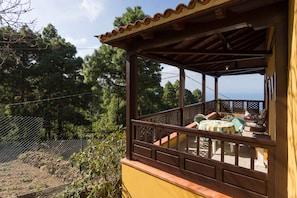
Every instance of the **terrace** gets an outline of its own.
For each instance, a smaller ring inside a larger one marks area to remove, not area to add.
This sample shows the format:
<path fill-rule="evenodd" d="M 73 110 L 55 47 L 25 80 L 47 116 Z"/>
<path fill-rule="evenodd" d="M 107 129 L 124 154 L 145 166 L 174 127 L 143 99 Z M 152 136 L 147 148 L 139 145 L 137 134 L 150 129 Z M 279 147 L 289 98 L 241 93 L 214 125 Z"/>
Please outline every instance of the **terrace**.
<path fill-rule="evenodd" d="M 177 126 L 181 121 L 181 113 L 179 109 L 175 109 L 141 117 L 132 120 L 132 158 L 155 167 L 161 170 L 173 173 L 194 182 L 203 183 L 207 185 L 211 183 L 216 190 L 223 189 L 227 190 L 239 196 L 245 196 L 248 192 L 252 196 L 266 194 L 269 188 L 274 186 L 274 170 L 275 142 L 269 140 L 252 137 L 246 137 L 241 135 L 227 134 L 196 129 L 196 124 L 192 122 L 196 113 L 205 113 L 212 116 L 217 112 L 226 108 L 226 104 L 230 104 L 229 109 L 232 109 L 232 105 L 239 102 L 243 104 L 242 108 L 237 107 L 234 114 L 243 114 L 246 109 L 260 112 L 263 101 L 255 101 L 221 100 L 219 101 L 211 101 L 194 105 L 186 106 L 184 110 L 184 118 L 183 122 L 185 127 Z M 259 149 L 267 150 L 267 167 L 264 163 L 258 162 L 257 153 Z M 220 145 L 214 152 L 212 146 L 213 142 Z M 205 111 L 202 112 L 203 106 L 205 106 Z"/>
<path fill-rule="evenodd" d="M 288 158 L 287 123 L 287 82 L 288 66 L 287 57 L 288 23 L 287 14 L 288 2 L 284 0 L 262 1 L 216 0 L 193 0 L 187 5 L 179 4 L 175 10 L 169 9 L 164 12 L 99 36 L 100 42 L 127 50 L 126 69 L 126 78 L 127 110 L 126 114 L 127 140 L 127 148 L 126 159 L 122 160 L 123 168 L 123 197 L 155 197 L 157 192 L 159 197 L 175 197 L 168 192 L 175 192 L 179 195 L 185 193 L 182 188 L 198 197 L 255 197 L 285 197 L 288 193 L 288 186 L 287 179 L 289 162 Z M 137 115 L 137 82 L 138 76 L 137 57 L 145 58 L 178 67 L 180 79 L 179 104 L 178 108 L 143 116 Z M 196 114 L 212 115 L 222 113 L 241 115 L 247 110 L 259 113 L 264 108 L 268 110 L 266 132 L 270 139 L 264 139 L 253 136 L 238 135 L 221 133 L 197 129 L 193 119 Z M 221 76 L 236 75 L 240 76 L 247 74 L 264 74 L 263 86 L 265 94 L 264 101 L 226 100 L 218 100 L 218 80 Z M 184 106 L 185 70 L 190 70 L 202 74 L 202 103 Z M 215 96 L 213 101 L 205 101 L 206 75 L 214 78 L 214 84 Z M 173 177 L 183 181 L 177 183 Z M 131 175 L 137 175 L 131 179 Z"/>

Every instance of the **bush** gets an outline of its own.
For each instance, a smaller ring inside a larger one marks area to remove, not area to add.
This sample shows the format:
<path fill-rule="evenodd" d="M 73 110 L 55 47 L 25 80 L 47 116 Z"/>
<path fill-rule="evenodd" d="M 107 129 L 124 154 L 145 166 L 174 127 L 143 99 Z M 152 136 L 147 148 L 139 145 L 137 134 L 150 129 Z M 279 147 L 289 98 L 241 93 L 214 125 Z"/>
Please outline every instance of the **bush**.
<path fill-rule="evenodd" d="M 57 197 L 89 197 L 112 198 L 121 197 L 121 165 L 120 161 L 125 155 L 125 129 L 121 127 L 111 127 L 107 133 L 106 129 L 91 135 L 88 139 L 88 146 L 82 151 L 73 155 L 69 159 L 73 165 L 79 167 L 84 177 L 75 181 L 61 194 Z"/>

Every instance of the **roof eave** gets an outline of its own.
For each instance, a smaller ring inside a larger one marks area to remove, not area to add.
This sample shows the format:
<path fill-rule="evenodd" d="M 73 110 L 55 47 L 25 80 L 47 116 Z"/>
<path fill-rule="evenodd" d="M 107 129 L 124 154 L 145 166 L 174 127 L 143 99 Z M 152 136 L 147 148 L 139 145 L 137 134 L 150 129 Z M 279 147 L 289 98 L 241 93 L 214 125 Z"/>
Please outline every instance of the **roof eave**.
<path fill-rule="evenodd" d="M 177 23 L 175 22 L 184 18 L 189 17 L 194 14 L 202 14 L 218 7 L 225 6 L 231 3 L 237 2 L 240 0 L 192 0 L 188 5 L 182 4 L 177 5 L 176 10 L 168 9 L 162 14 L 158 13 L 151 17 L 146 17 L 145 19 L 136 21 L 135 23 L 124 26 L 107 33 L 96 36 L 100 41 L 102 43 L 108 44 L 114 46 L 119 41 L 151 30 L 157 27 Z"/>

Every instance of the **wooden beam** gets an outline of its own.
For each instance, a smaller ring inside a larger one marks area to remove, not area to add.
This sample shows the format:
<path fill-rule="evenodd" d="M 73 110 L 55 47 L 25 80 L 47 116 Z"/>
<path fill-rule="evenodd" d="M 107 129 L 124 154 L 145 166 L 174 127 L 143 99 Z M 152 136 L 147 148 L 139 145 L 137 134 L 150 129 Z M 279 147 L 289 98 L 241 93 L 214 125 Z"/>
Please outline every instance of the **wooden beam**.
<path fill-rule="evenodd" d="M 224 37 L 222 33 L 218 33 L 217 35 L 224 44 L 224 48 L 228 50 L 233 50 L 233 48 L 226 38 Z"/>
<path fill-rule="evenodd" d="M 150 60 L 158 62 L 167 64 L 173 66 L 180 67 L 178 68 L 183 68 L 181 63 L 171 60 L 173 59 L 168 59 L 165 57 L 155 56 L 151 54 L 147 54 L 140 52 L 136 53 L 141 57 L 150 59 Z"/>
<path fill-rule="evenodd" d="M 212 61 L 204 62 L 200 62 L 188 64 L 184 65 L 187 67 L 185 68 L 193 66 L 206 65 L 217 64 L 222 63 L 226 63 L 240 61 L 245 61 L 259 59 L 263 59 L 263 57 L 243 57 L 241 58 L 234 58 L 222 60 Z"/>
<path fill-rule="evenodd" d="M 235 72 L 250 71 L 254 71 L 263 70 L 268 66 L 264 66 L 262 65 L 260 66 L 245 67 L 241 68 L 230 68 L 230 66 L 227 70 L 226 68 L 222 70 L 215 70 L 207 72 L 207 74 L 209 74 L 219 72 Z"/>
<path fill-rule="evenodd" d="M 226 8 L 220 8 L 216 10 L 215 11 L 215 15 L 217 19 L 222 19 L 226 17 Z"/>
<path fill-rule="evenodd" d="M 216 20 L 212 22 L 204 23 L 199 23 L 187 24 L 187 25 L 184 31 L 174 31 L 158 32 L 156 28 L 151 31 L 156 31 L 154 42 L 141 40 L 135 40 L 132 42 L 130 47 L 134 49 L 145 49 L 161 47 L 167 45 L 177 43 L 183 40 L 202 37 L 207 35 L 216 34 L 241 28 L 246 27 L 253 27 L 257 29 L 261 29 L 269 27 L 275 25 L 274 16 L 283 15 L 282 3 L 279 3 L 268 6 L 259 8 L 248 12 L 237 14 L 228 15 L 224 19 Z M 109 43 L 110 44 L 116 46 L 115 42 L 120 42 L 116 40 Z"/>
<path fill-rule="evenodd" d="M 165 55 L 168 54 L 187 55 L 211 55 L 230 56 L 251 56 L 262 57 L 273 54 L 271 50 L 206 50 L 186 49 L 171 49 L 159 48 L 157 49 L 144 50 L 141 52 L 145 53 L 156 54 L 161 54 Z"/>
<path fill-rule="evenodd" d="M 221 76 L 236 75 L 248 74 L 259 73 L 262 71 L 262 73 L 266 73 L 265 72 L 264 68 L 257 68 L 253 69 L 246 70 L 236 71 L 231 71 L 233 70 L 222 72 L 214 72 L 212 73 L 204 72 L 208 75 L 217 76 Z"/>
<path fill-rule="evenodd" d="M 186 29 L 185 28 L 185 23 L 184 23 L 177 22 L 173 24 L 173 29 L 178 31 Z"/>
<path fill-rule="evenodd" d="M 150 32 L 146 32 L 148 33 L 142 33 L 140 34 L 143 40 L 149 40 L 154 39 L 154 33 Z"/>

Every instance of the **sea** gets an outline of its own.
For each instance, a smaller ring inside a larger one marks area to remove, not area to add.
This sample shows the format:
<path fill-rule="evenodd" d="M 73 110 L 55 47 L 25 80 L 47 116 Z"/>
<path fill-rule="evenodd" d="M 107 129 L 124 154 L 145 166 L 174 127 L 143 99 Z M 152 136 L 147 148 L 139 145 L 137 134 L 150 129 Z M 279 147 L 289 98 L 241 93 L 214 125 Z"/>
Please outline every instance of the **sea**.
<path fill-rule="evenodd" d="M 218 96 L 219 99 L 230 99 L 247 100 L 264 100 L 264 92 L 249 92 L 251 93 L 243 92 L 222 92 L 224 93 L 219 93 Z M 207 93 L 206 96 L 206 101 L 213 100 L 214 100 L 214 93 Z"/>

